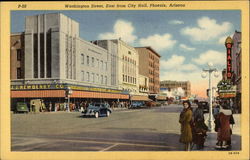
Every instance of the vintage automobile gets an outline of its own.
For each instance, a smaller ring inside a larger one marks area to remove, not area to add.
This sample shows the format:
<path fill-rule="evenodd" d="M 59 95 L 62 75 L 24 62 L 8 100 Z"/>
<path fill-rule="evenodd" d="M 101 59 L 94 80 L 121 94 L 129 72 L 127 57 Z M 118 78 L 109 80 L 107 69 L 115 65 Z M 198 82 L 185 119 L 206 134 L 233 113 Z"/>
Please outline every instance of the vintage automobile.
<path fill-rule="evenodd" d="M 207 101 L 201 101 L 197 103 L 199 104 L 197 105 L 202 106 L 204 114 L 205 113 L 209 113 L 209 105 Z"/>
<path fill-rule="evenodd" d="M 140 108 L 144 106 L 144 102 L 138 101 L 133 101 L 131 104 L 130 109 L 136 109 Z"/>
<path fill-rule="evenodd" d="M 102 117 L 102 116 L 109 117 L 112 112 L 112 111 L 108 104 L 102 103 L 91 103 L 93 104 L 89 104 L 87 108 L 87 109 L 82 112 L 82 116 L 94 116 L 95 118 Z"/>
<path fill-rule="evenodd" d="M 14 112 L 17 113 L 28 113 L 29 111 L 27 104 L 23 102 L 17 102 L 16 107 Z"/>

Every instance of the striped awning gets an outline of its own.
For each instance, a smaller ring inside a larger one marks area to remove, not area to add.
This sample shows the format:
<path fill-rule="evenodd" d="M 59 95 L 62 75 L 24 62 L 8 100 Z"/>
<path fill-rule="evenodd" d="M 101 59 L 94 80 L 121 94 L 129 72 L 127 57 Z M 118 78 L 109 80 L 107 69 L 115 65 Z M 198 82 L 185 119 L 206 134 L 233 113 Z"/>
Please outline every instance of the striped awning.
<path fill-rule="evenodd" d="M 162 96 L 157 96 L 157 100 L 166 100 L 166 97 L 168 96 L 164 96 L 160 95 Z"/>
<path fill-rule="evenodd" d="M 65 97 L 66 95 L 65 90 L 31 90 L 26 91 L 11 91 L 11 98 L 48 98 L 52 98 Z M 106 93 L 101 92 L 97 92 L 79 91 L 73 91 L 72 95 L 69 96 L 72 98 L 96 98 L 115 99 L 129 99 L 129 95 L 127 94 Z"/>
<path fill-rule="evenodd" d="M 149 100 L 148 96 L 138 95 L 133 95 L 132 97 L 131 95 L 131 100 L 134 101 L 148 101 Z"/>

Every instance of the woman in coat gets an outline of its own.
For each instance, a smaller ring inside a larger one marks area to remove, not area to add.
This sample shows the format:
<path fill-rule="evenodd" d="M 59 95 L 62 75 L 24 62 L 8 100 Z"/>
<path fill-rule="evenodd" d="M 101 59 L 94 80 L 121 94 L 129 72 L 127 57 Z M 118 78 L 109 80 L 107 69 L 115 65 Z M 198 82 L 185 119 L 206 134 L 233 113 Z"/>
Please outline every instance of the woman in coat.
<path fill-rule="evenodd" d="M 216 148 L 221 149 L 225 149 L 229 148 L 229 146 L 228 142 L 231 142 L 231 136 L 230 119 L 231 115 L 232 117 L 232 112 L 230 108 L 228 107 L 226 103 L 225 102 L 223 106 L 222 104 L 222 108 L 220 108 L 220 112 L 216 117 L 219 122 L 217 137 L 218 142 L 216 146 Z"/>
<path fill-rule="evenodd" d="M 204 122 L 204 118 L 203 109 L 201 105 L 198 105 L 198 108 L 194 111 L 193 116 L 194 123 L 193 132 L 193 143 L 196 144 L 197 149 L 199 150 L 204 148 L 205 139 L 207 135 L 206 134 L 207 130 L 208 132 L 208 128 Z"/>
<path fill-rule="evenodd" d="M 192 112 L 191 105 L 189 101 L 184 101 L 183 103 L 183 107 L 184 107 L 181 113 L 179 118 L 179 122 L 181 125 L 181 131 L 180 142 L 185 144 L 185 150 L 188 151 L 190 150 L 192 141 L 192 131 L 191 124 L 190 124 L 192 120 Z"/>

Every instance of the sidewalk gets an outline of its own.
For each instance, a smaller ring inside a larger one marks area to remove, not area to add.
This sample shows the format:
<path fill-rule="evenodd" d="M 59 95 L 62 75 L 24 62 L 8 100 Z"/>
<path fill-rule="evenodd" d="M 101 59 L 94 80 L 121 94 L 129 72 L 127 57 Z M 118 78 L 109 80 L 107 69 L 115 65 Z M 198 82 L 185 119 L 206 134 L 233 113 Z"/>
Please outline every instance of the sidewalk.
<path fill-rule="evenodd" d="M 235 124 L 233 125 L 232 132 L 233 133 L 231 137 L 231 142 L 232 146 L 231 150 L 241 150 L 241 118 L 241 114 L 234 114 L 233 117 L 234 115 Z M 217 140 L 217 132 L 207 132 L 207 138 L 205 142 L 205 146 L 203 150 L 206 151 L 214 151 L 216 150 L 215 147 Z M 208 114 L 205 114 L 205 119 L 207 118 Z M 192 150 L 195 150 L 195 146 L 194 149 Z M 230 126 L 232 127 L 231 124 Z"/>

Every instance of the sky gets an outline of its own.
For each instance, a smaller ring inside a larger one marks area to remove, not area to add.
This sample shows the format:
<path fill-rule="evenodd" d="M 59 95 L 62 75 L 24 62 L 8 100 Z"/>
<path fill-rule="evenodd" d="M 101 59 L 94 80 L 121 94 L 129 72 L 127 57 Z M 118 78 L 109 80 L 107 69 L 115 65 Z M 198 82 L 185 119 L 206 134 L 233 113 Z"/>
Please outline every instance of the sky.
<path fill-rule="evenodd" d="M 208 68 L 208 63 L 212 62 L 214 68 L 217 68 L 220 74 L 218 78 L 212 77 L 213 86 L 217 86 L 217 82 L 221 80 L 221 72 L 226 66 L 226 50 L 224 43 L 227 36 L 233 36 L 235 30 L 241 31 L 241 14 L 240 10 L 191 10 L 187 11 L 181 10 L 177 11 L 171 10 L 131 11 L 116 11 L 11 11 L 11 33 L 24 31 L 25 16 L 48 13 L 54 13 L 59 12 L 79 22 L 80 32 L 80 37 L 85 40 L 108 39 L 120 38 L 132 46 L 137 47 L 150 46 L 161 55 L 160 64 L 160 80 L 191 81 L 191 93 L 201 97 L 206 97 L 206 90 L 208 87 L 208 78 L 201 78 L 202 69 Z"/>

